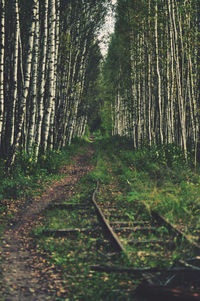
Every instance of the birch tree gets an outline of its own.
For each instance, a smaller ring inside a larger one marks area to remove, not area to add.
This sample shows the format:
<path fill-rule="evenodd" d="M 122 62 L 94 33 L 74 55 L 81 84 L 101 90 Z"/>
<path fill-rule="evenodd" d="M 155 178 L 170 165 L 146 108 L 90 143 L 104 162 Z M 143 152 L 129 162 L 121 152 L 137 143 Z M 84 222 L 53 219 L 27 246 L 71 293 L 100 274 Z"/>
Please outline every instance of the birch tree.
<path fill-rule="evenodd" d="M 12 0 L 7 2 L 1 0 L 0 20 L 1 24 L 0 39 L 0 121 L 1 156 L 7 161 L 8 171 L 13 166 L 16 156 L 25 155 L 37 160 L 41 154 L 45 154 L 48 150 L 59 149 L 65 146 L 77 135 L 83 136 L 88 121 L 89 101 L 87 96 L 92 82 L 88 70 L 90 58 L 93 54 L 91 50 L 97 41 L 96 35 L 105 15 L 106 7 L 110 0 L 95 1 L 73 0 L 75 1 L 45 0 L 22 1 Z"/>
<path fill-rule="evenodd" d="M 162 96 L 161 87 L 162 89 L 161 80 L 160 70 L 159 61 L 159 54 L 158 37 L 158 5 L 157 0 L 156 0 L 155 5 L 155 37 L 156 61 L 156 66 L 158 81 L 158 98 L 159 114 L 159 118 L 160 136 L 161 142 L 162 144 L 164 140 L 163 135 L 163 110 L 162 108 L 163 104 L 162 100 Z"/>
<path fill-rule="evenodd" d="M 38 116 L 36 124 L 36 129 L 35 152 L 35 156 L 37 159 L 39 152 L 39 150 L 41 142 L 42 128 L 42 124 L 44 113 L 44 97 L 45 93 L 46 77 L 47 56 L 47 49 L 48 29 L 48 6 L 49 0 L 45 0 L 44 3 L 44 12 L 43 14 L 44 18 L 43 33 L 42 38 L 43 44 L 42 42 L 41 61 L 40 59 L 41 65 L 40 74 L 39 78 L 38 99 L 37 116 Z"/>
<path fill-rule="evenodd" d="M 55 86 L 54 81 L 56 80 L 54 71 L 55 69 L 55 37 L 56 19 L 56 15 L 55 0 L 49 0 L 50 10 L 49 16 L 50 20 L 49 38 L 48 45 L 49 45 L 48 62 L 47 62 L 49 70 L 48 71 L 48 79 L 49 83 L 48 94 L 48 99 L 47 104 L 45 108 L 45 111 L 43 125 L 43 151 L 45 152 L 47 148 L 48 138 L 50 126 L 50 120 L 53 104 L 54 106 L 55 98 Z"/>
<path fill-rule="evenodd" d="M 156 143 L 177 143 L 183 150 L 187 161 L 187 149 L 195 151 L 194 164 L 197 160 L 199 129 L 199 89 L 198 85 L 199 75 L 199 49 L 198 45 L 199 33 L 199 6 L 198 1 L 182 1 L 166 0 L 142 1 L 118 0 L 117 11 L 117 19 L 114 35 L 117 37 L 114 44 L 112 39 L 107 57 L 105 71 L 108 84 L 112 89 L 113 98 L 111 95 L 112 109 L 113 133 L 126 133 L 133 141 L 134 147 L 138 147 L 148 138 L 149 145 Z M 121 120 L 128 119 L 130 122 L 122 122 L 124 129 L 117 130 L 119 123 L 119 115 Z M 118 110 L 118 99 L 123 103 L 123 107 L 129 109 L 130 114 L 125 110 Z M 116 65 L 110 58 L 116 56 Z M 114 72 L 110 71 L 114 68 Z"/>
<path fill-rule="evenodd" d="M 33 0 L 32 15 L 32 19 L 29 38 L 28 47 L 28 51 L 26 60 L 26 64 L 25 77 L 20 104 L 20 110 L 18 118 L 18 122 L 14 141 L 8 162 L 8 166 L 11 166 L 14 162 L 22 133 L 23 123 L 25 115 L 26 104 L 30 83 L 31 71 L 32 63 L 33 47 L 35 28 L 35 22 L 37 13 L 38 1 L 36 0 L 34 2 Z"/>
<path fill-rule="evenodd" d="M 1 30 L 0 39 L 0 80 L 0 146 L 1 148 L 2 136 L 3 120 L 4 114 L 4 62 L 5 44 L 5 0 L 1 0 L 1 3 L 0 8 L 1 6 L 0 25 Z"/>
<path fill-rule="evenodd" d="M 33 151 L 33 144 L 35 141 L 35 136 L 36 120 L 37 100 L 38 73 L 39 51 L 39 2 L 37 2 L 36 4 L 36 8 L 35 29 L 34 43 L 33 60 L 32 81 L 31 100 L 31 104 L 30 108 L 31 112 L 30 113 L 30 117 L 28 133 L 28 151 L 30 155 Z"/>

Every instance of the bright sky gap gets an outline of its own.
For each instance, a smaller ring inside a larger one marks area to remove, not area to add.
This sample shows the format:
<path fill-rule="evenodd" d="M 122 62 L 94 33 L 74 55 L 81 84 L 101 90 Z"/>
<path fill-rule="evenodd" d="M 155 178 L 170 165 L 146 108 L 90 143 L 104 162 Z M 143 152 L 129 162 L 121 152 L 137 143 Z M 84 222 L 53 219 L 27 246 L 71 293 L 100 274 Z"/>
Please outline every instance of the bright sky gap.
<path fill-rule="evenodd" d="M 100 42 L 100 47 L 102 55 L 104 56 L 107 54 L 109 42 L 110 40 L 110 35 L 114 32 L 115 20 L 115 12 L 114 12 L 110 9 L 109 9 L 106 17 L 105 20 L 104 26 L 102 28 L 99 33 L 98 38 Z M 112 0 L 112 4 L 115 5 L 116 5 L 117 0 Z"/>

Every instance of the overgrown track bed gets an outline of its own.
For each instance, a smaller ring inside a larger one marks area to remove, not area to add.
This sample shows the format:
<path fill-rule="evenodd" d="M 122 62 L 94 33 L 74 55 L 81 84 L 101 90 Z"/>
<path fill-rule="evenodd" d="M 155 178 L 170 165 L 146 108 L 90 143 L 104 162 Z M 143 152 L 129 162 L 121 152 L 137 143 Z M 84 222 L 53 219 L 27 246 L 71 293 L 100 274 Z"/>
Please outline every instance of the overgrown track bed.
<path fill-rule="evenodd" d="M 105 225 L 99 222 L 94 206 L 91 206 L 91 198 L 79 200 L 78 196 L 71 202 L 64 200 L 58 200 L 49 206 L 45 212 L 46 220 L 44 227 L 40 228 L 36 235 L 40 242 L 40 247 L 42 247 L 42 240 L 46 249 L 48 245 L 50 253 L 50 260 L 57 263 L 63 271 L 64 277 L 68 283 L 69 295 L 74 300 L 94 300 L 94 293 L 89 291 L 99 287 L 98 300 L 112 300 L 117 297 L 120 300 L 130 300 L 131 291 L 135 290 L 137 283 L 131 280 L 129 273 L 126 273 L 125 277 L 117 271 L 112 274 L 116 274 L 114 282 L 110 280 L 106 273 L 92 271 L 92 265 L 109 265 L 112 263 L 117 266 L 122 265 L 123 261 L 119 252 L 113 245 L 111 237 L 107 238 L 102 228 L 105 230 Z M 88 292 L 82 291 L 81 289 L 83 281 L 87 288 Z M 78 287 L 78 291 L 74 292 L 74 287 Z"/>
<path fill-rule="evenodd" d="M 93 270 L 105 272 L 128 272 L 132 274 L 139 275 L 144 279 L 137 291 L 140 293 L 150 295 L 155 298 L 161 295 L 175 299 L 186 300 L 200 300 L 200 288 L 198 280 L 200 276 L 200 257 L 196 256 L 200 253 L 200 245 L 193 241 L 181 231 L 174 227 L 161 216 L 154 212 L 148 212 L 143 203 L 135 201 L 129 207 L 110 201 L 95 201 L 96 190 L 93 196 L 93 202 L 100 220 L 103 225 L 104 232 L 110 240 L 115 250 L 124 253 L 132 267 L 127 268 L 110 265 L 111 266 L 92 266 Z M 144 286 L 145 290 L 140 289 Z M 176 255 L 174 252 L 176 249 Z"/>
<path fill-rule="evenodd" d="M 199 246 L 190 242 L 185 236 L 156 214 L 152 215 L 146 210 L 144 205 L 140 202 L 134 202 L 127 208 L 124 204 L 110 201 L 100 201 L 96 200 L 97 188 L 93 194 L 92 200 L 94 206 L 91 206 L 91 198 L 79 198 L 75 199 L 71 202 L 63 200 L 58 200 L 50 205 L 46 214 L 49 221 L 39 234 L 45 236 L 51 249 L 54 247 L 51 245 L 61 239 L 62 242 L 59 246 L 61 254 L 66 247 L 68 254 L 64 260 L 62 256 L 54 258 L 58 263 L 60 259 L 63 268 L 70 270 L 69 265 L 75 265 L 71 268 L 71 272 L 65 273 L 65 277 L 69 280 L 73 279 L 72 284 L 82 281 L 82 276 L 90 289 L 92 282 L 92 278 L 99 277 L 100 273 L 107 280 L 110 274 L 118 274 L 120 279 L 124 275 L 126 279 L 124 289 L 117 291 L 116 288 L 110 287 L 108 281 L 104 288 L 105 296 L 109 293 L 113 296 L 104 300 L 111 300 L 116 296 L 121 300 L 140 300 L 141 296 L 148 294 L 148 301 L 150 297 L 159 300 L 161 295 L 165 298 L 170 298 L 170 300 L 185 300 L 199 300 L 200 294 L 198 279 L 200 275 L 200 258 L 196 256 L 196 252 L 199 251 Z M 89 295 L 87 297 L 80 291 L 75 300 L 92 300 Z M 82 261 L 77 264 L 73 261 L 72 256 L 74 251 Z M 90 262 L 84 270 L 84 261 Z M 174 256 L 174 249 L 179 254 L 178 258 Z M 56 215 L 56 224 L 53 220 Z"/>

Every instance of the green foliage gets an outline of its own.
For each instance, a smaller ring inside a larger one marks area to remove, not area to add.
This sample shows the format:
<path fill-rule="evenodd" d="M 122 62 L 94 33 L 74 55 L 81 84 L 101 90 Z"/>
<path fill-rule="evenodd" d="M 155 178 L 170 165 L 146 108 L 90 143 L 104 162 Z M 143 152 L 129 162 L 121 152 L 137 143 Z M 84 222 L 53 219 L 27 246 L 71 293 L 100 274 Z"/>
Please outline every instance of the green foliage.
<path fill-rule="evenodd" d="M 97 149 L 100 157 L 105 159 L 98 166 L 99 173 L 104 164 L 104 169 L 103 174 L 106 174 L 106 180 L 102 177 L 100 187 L 102 187 L 101 191 L 98 196 L 98 200 L 104 202 L 112 202 L 116 208 L 121 204 L 120 215 L 128 216 L 130 221 L 134 222 L 137 218 L 148 219 L 152 218 L 152 210 L 156 211 L 167 219 L 173 224 L 183 225 L 185 233 L 194 239 L 198 239 L 197 233 L 199 233 L 200 221 L 199 217 L 200 187 L 200 183 L 199 170 L 194 171 L 190 164 L 186 164 L 184 156 L 180 148 L 173 145 L 154 145 L 151 147 L 142 147 L 136 150 L 132 148 L 129 140 L 119 137 L 114 137 L 97 142 Z M 136 247 L 134 253 L 138 255 L 134 260 L 135 266 L 143 264 L 158 267 L 169 266 L 178 258 L 182 258 L 185 245 L 178 244 L 177 248 L 171 250 L 169 254 L 166 254 L 161 250 L 159 259 L 152 254 L 150 246 L 143 251 L 138 251 Z M 158 230 L 159 235 L 164 237 L 168 231 L 164 226 Z M 134 247 L 129 246 L 128 251 L 133 252 Z M 153 233 L 149 239 L 157 239 Z M 130 209 L 134 206 L 134 210 Z M 137 239 L 141 239 L 140 235 Z M 189 159 L 191 154 L 188 154 Z"/>
<path fill-rule="evenodd" d="M 127 163 L 133 162 L 134 160 L 135 166 L 135 167 L 144 170 L 148 169 L 149 162 L 150 163 L 157 163 L 160 165 L 166 165 L 169 167 L 175 167 L 175 166 L 179 167 L 184 165 L 186 166 L 184 155 L 183 151 L 177 146 L 173 144 L 170 145 L 154 145 L 151 147 L 143 147 L 137 150 L 131 151 L 124 153 L 123 152 L 122 160 L 124 156 L 124 160 L 125 159 Z"/>
<path fill-rule="evenodd" d="M 118 136 L 99 140 L 94 143 L 98 157 L 96 170 L 80 180 L 76 187 L 76 193 L 69 202 L 76 203 L 85 202 L 94 190 L 97 178 L 100 182 L 100 187 L 98 193 L 98 200 L 110 204 L 111 200 L 114 201 L 115 207 L 119 209 L 121 215 L 129 217 L 130 223 L 135 221 L 139 216 L 144 219 L 151 219 L 151 209 L 155 209 L 173 222 L 185 220 L 185 225 L 195 211 L 199 219 L 199 211 L 194 207 L 195 199 L 199 195 L 200 183 L 199 177 L 185 162 L 181 150 L 173 146 L 161 146 L 144 147 L 139 150 L 133 150 L 129 140 Z M 35 236 L 38 252 L 47 255 L 49 264 L 58 266 L 69 285 L 68 297 L 77 300 L 115 300 L 129 300 L 129 296 L 120 295 L 120 289 L 129 287 L 131 280 L 130 275 L 115 273 L 110 274 L 94 272 L 90 270 L 91 265 L 99 264 L 110 264 L 110 259 L 102 255 L 108 250 L 98 246 L 98 239 L 104 239 L 100 237 L 89 237 L 82 234 L 77 235 L 77 240 L 68 238 L 45 237 L 42 233 L 43 229 L 52 229 L 78 227 L 90 227 L 90 215 L 94 224 L 94 214 L 81 211 L 80 216 L 78 210 L 63 210 L 56 209 L 46 211 L 43 221 L 43 226 L 39 226 L 35 231 Z M 179 244 L 174 240 L 176 247 L 168 253 L 161 246 L 159 255 L 152 249 L 152 245 L 145 245 L 142 250 L 135 246 L 126 246 L 127 250 L 134 253 L 133 263 L 135 267 L 147 266 L 156 267 L 163 267 L 170 266 L 179 259 L 191 253 L 183 243 Z M 112 258 L 112 264 L 131 266 L 127 258 L 117 256 L 117 258 Z M 163 226 L 158 228 L 158 234 L 161 239 L 168 234 L 168 229 Z M 149 241 L 157 238 L 153 232 L 148 235 Z M 142 234 L 135 232 L 135 239 L 142 239 Z M 148 210 L 144 210 L 144 202 Z M 196 217 L 195 224 L 200 225 L 197 221 Z M 134 210 L 131 209 L 134 202 Z"/>
<path fill-rule="evenodd" d="M 111 103 L 108 101 L 104 101 L 103 107 L 101 111 L 101 118 L 102 120 L 100 129 L 101 133 L 102 134 L 104 138 L 109 138 L 112 134 L 112 126 L 111 109 Z"/>
<path fill-rule="evenodd" d="M 87 142 L 90 142 L 89 137 L 90 139 L 90 131 L 88 125 L 86 127 L 85 133 L 82 139 Z M 77 138 L 76 137 L 76 139 L 77 139 Z"/>
<path fill-rule="evenodd" d="M 101 230 L 96 236 L 79 233 L 75 239 L 71 236 L 61 238 L 53 237 L 48 237 L 42 234 L 43 229 L 55 229 L 76 227 L 81 228 L 92 228 L 97 221 L 92 208 L 86 211 L 70 210 L 46 210 L 42 226 L 39 226 L 34 230 L 35 242 L 39 254 L 45 254 L 48 262 L 50 266 L 55 265 L 62 273 L 63 279 L 67 281 L 68 285 L 67 297 L 71 300 L 97 300 L 101 301 L 106 300 L 123 300 L 126 293 L 126 301 L 132 300 L 129 291 L 138 281 L 134 279 L 134 284 L 129 274 L 114 273 L 110 274 L 91 271 L 91 265 L 100 264 L 109 264 L 109 259 L 105 255 L 110 249 L 106 243 L 104 245 L 104 237 Z M 94 190 L 93 183 L 93 176 L 87 175 L 76 185 L 76 194 L 69 200 L 63 202 L 73 203 L 75 198 L 77 204 L 81 199 L 83 204 L 87 202 L 88 196 Z M 112 257 L 112 263 L 115 265 L 125 265 L 125 259 L 121 256 Z M 124 294 L 123 287 L 126 291 Z M 122 287 L 122 291 L 118 290 Z"/>
<path fill-rule="evenodd" d="M 104 158 L 100 156 L 98 158 L 97 165 L 95 171 L 91 172 L 90 176 L 93 181 L 96 182 L 98 179 L 100 182 L 104 182 L 104 183 L 109 181 L 109 175 L 106 170 L 106 166 L 104 160 Z"/>
<path fill-rule="evenodd" d="M 46 169 L 48 172 L 49 173 L 56 173 L 61 166 L 62 166 L 64 157 L 65 157 L 65 152 L 62 153 L 61 151 L 53 150 L 51 151 L 47 151 L 46 154 L 41 156 L 39 160 L 39 164 L 42 169 Z"/>
<path fill-rule="evenodd" d="M 9 176 L 5 172 L 6 168 L 6 163 L 1 159 L 0 172 L 0 199 L 7 198 L 17 198 L 30 195 L 40 191 L 40 187 L 47 181 L 49 181 L 59 174 L 59 170 L 62 165 L 70 163 L 70 158 L 74 155 L 79 152 L 84 152 L 87 142 L 78 138 L 74 140 L 72 145 L 64 148 L 62 151 L 58 151 L 54 150 L 52 151 L 48 150 L 45 155 L 41 155 L 37 162 L 33 156 L 35 155 L 31 156 L 25 152 L 18 153 L 16 159 L 15 164 L 13 167 Z"/>
<path fill-rule="evenodd" d="M 104 139 L 96 143 L 96 147 L 97 151 L 103 151 L 107 154 L 111 154 L 109 155 L 111 156 L 115 154 L 119 154 L 121 151 L 121 150 L 125 151 L 126 150 L 130 150 L 132 149 L 130 140 L 125 137 L 124 137 L 117 135 L 116 136 L 112 136 Z"/>
<path fill-rule="evenodd" d="M 185 162 L 184 154 L 180 148 L 174 144 L 168 145 L 154 145 L 151 147 L 142 147 L 136 150 L 133 149 L 129 140 L 121 137 L 116 136 L 96 142 L 96 148 L 99 155 L 102 159 L 99 163 L 98 169 L 96 173 L 104 184 L 112 182 L 112 177 L 116 178 L 121 189 L 125 191 L 125 195 L 119 195 L 118 199 L 131 204 L 134 200 L 144 202 L 149 212 L 154 209 L 167 218 L 172 222 L 185 221 L 186 224 L 199 225 L 198 217 L 199 211 L 198 211 L 200 199 L 200 184 L 199 167 L 195 171 L 192 166 L 191 154 L 188 152 L 188 163 Z"/>

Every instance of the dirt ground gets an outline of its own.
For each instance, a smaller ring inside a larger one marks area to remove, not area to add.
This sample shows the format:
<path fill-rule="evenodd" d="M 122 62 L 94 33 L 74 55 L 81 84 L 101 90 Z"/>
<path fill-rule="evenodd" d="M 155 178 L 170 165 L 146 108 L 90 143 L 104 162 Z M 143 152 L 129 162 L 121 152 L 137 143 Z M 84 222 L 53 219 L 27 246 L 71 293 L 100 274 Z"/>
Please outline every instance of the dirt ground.
<path fill-rule="evenodd" d="M 1 271 L 1 280 L 2 284 L 0 290 L 0 301 L 27 301 L 62 300 L 67 300 L 68 290 L 67 284 L 62 278 L 61 274 L 55 268 L 55 266 L 48 266 L 44 256 L 39 256 L 33 243 L 33 237 L 29 234 L 33 228 L 40 223 L 44 209 L 51 203 L 57 200 L 69 199 L 74 193 L 75 184 L 80 180 L 80 178 L 92 170 L 94 166 L 88 163 L 89 159 L 93 154 L 92 148 L 89 148 L 87 154 L 74 156 L 72 165 L 62 167 L 61 173 L 66 174 L 61 181 L 56 181 L 50 185 L 42 196 L 27 200 L 23 204 L 23 208 L 21 208 L 17 214 L 14 224 L 7 228 L 3 235 L 2 242 L 0 249 L 0 254 L 2 258 Z"/>

